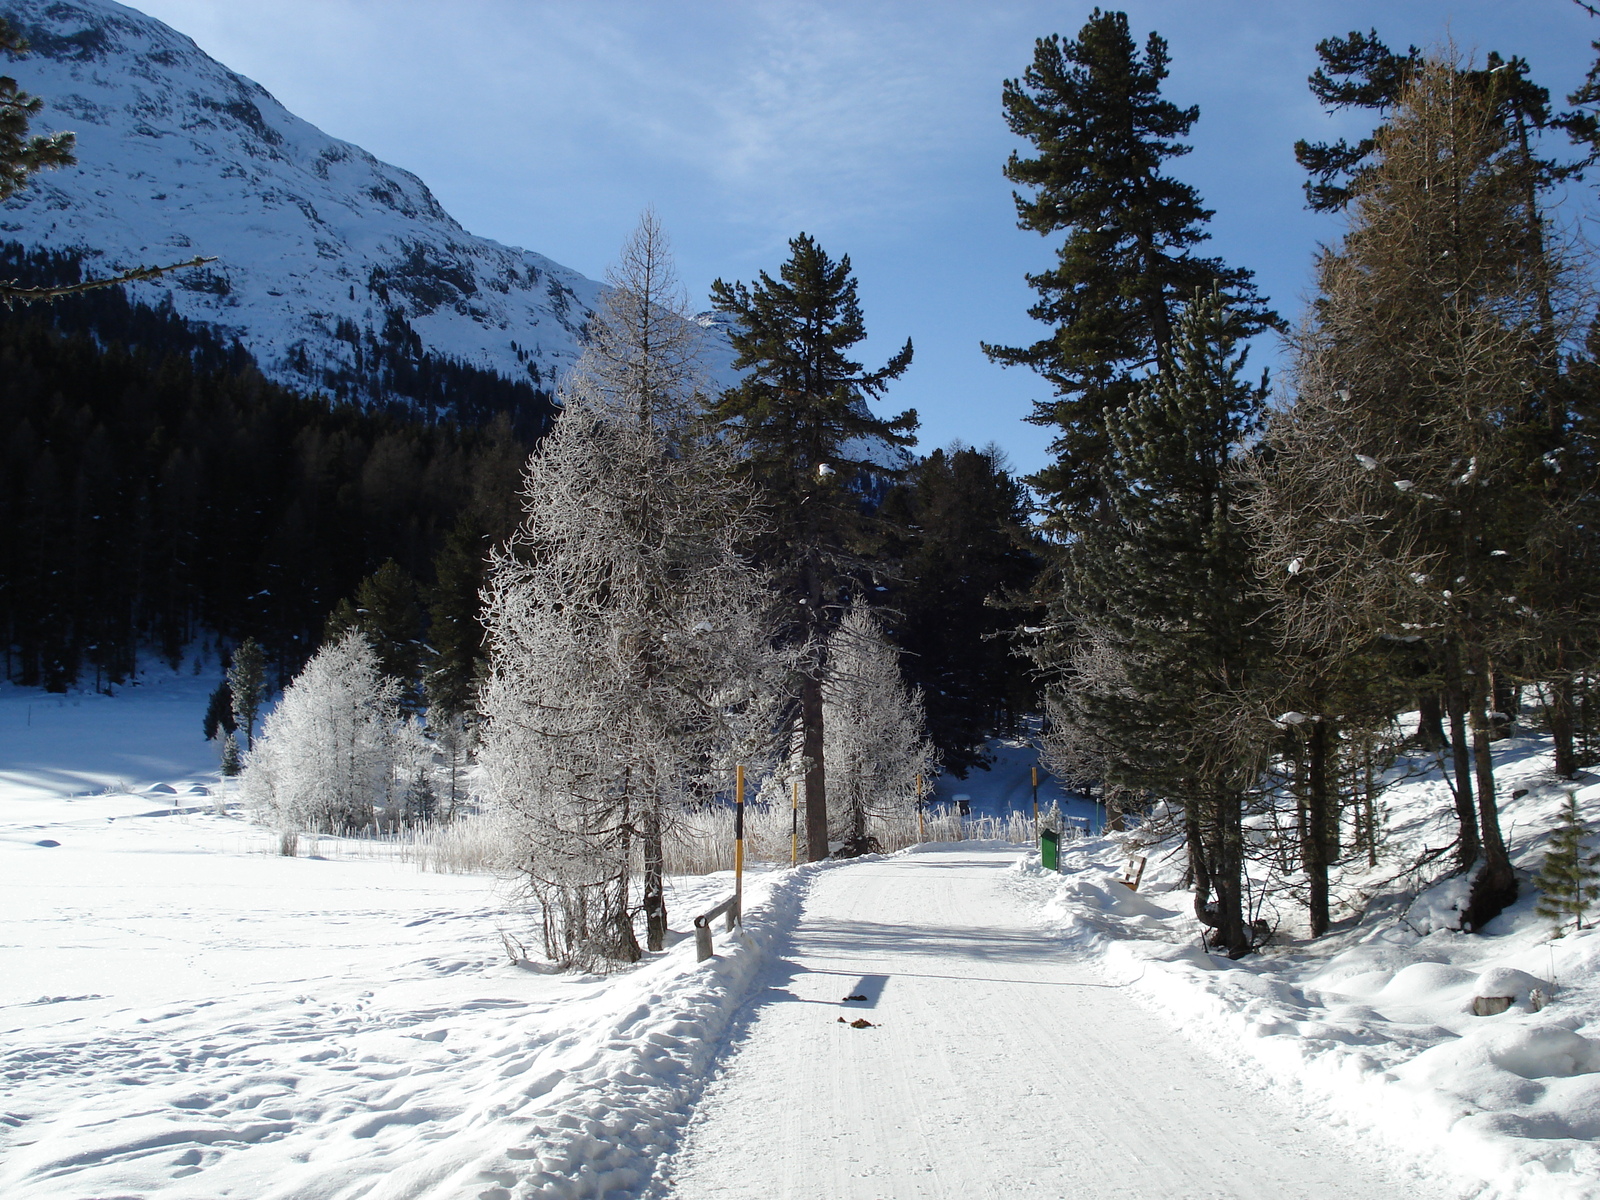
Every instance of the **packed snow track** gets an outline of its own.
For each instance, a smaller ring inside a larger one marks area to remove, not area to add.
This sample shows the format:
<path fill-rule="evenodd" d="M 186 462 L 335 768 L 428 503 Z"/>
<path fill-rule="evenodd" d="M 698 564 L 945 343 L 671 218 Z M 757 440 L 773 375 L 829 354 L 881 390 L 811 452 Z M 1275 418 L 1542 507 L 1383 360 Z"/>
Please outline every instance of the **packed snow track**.
<path fill-rule="evenodd" d="M 1272 1200 L 1379 1200 L 1430 1195 L 1426 1182 L 1384 1176 L 1341 1137 L 1321 1131 L 1268 1095 L 1255 1093 L 1133 1001 L 1126 989 L 1073 957 L 1034 924 L 1014 888 L 1016 848 L 975 845 L 939 848 L 823 871 L 815 877 L 800 921 L 734 1021 L 720 1071 L 697 1108 L 680 1150 L 657 1177 L 656 1194 L 678 1200 L 760 1197 L 764 1200 L 867 1200 L 1004 1197 Z"/>

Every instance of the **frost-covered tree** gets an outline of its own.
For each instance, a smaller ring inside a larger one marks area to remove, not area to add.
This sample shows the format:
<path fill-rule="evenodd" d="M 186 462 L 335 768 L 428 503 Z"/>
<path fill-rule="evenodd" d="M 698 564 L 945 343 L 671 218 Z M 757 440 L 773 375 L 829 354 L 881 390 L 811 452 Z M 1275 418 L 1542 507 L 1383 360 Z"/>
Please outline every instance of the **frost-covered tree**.
<path fill-rule="evenodd" d="M 902 676 L 897 648 L 887 640 L 882 626 L 865 604 L 854 601 L 829 639 L 823 683 L 824 753 L 833 837 L 858 850 L 869 847 L 869 821 L 915 814 L 918 776 L 932 778 L 938 757 L 926 737 L 922 690 L 908 690 Z"/>
<path fill-rule="evenodd" d="M 246 756 L 240 795 L 262 822 L 278 828 L 342 832 L 362 829 L 373 823 L 380 808 L 386 809 L 403 797 L 400 745 L 399 684 L 381 674 L 376 654 L 359 632 L 351 631 L 320 650 L 286 689 L 276 709 L 267 717 L 256 748 Z"/>
<path fill-rule="evenodd" d="M 641 855 L 647 939 L 652 950 L 664 944 L 663 842 L 685 805 L 708 800 L 726 783 L 734 757 L 753 754 L 766 726 L 759 699 L 777 694 L 782 665 L 772 647 L 765 580 L 738 553 L 758 519 L 747 494 L 735 483 L 728 449 L 701 425 L 700 330 L 675 279 L 663 233 L 648 213 L 608 277 L 612 286 L 591 327 L 591 343 L 564 388 L 564 411 L 527 466 L 524 521 L 507 545 L 492 557 L 485 612 L 490 670 L 480 703 L 484 766 L 489 794 L 513 816 L 519 866 L 543 909 L 547 952 L 560 963 L 593 966 L 639 958 L 630 885 L 635 853 Z"/>

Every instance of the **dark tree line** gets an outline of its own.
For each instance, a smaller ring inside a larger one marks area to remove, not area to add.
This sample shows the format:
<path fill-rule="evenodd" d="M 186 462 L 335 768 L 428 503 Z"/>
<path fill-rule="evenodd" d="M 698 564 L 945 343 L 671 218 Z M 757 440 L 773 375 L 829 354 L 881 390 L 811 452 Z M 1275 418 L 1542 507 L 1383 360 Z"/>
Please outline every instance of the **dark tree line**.
<path fill-rule="evenodd" d="M 429 353 L 399 310 L 391 309 L 381 333 L 363 332 L 348 320 L 337 323 L 333 336 L 352 345 L 355 363 L 349 367 L 313 367 L 303 346 L 290 354 L 300 374 L 316 378 L 318 392 L 334 400 L 403 419 L 448 420 L 462 426 L 482 426 L 504 415 L 520 438 L 531 444 L 547 429 L 556 410 L 551 391 L 536 379 L 509 380 L 491 371 Z M 95 285 L 94 289 L 35 306 L 31 315 L 63 332 L 89 333 L 102 345 L 119 343 L 155 354 L 172 352 L 189 356 L 200 367 L 238 371 L 255 367 L 253 356 L 239 344 L 177 317 L 166 294 L 156 305 L 136 303 L 123 288 Z M 13 242 L 0 242 L 0 280 L 16 280 L 30 288 L 54 292 L 80 285 L 83 277 L 78 256 L 67 252 L 26 248 Z M 178 286 L 198 290 L 227 290 L 226 278 L 213 268 L 189 270 L 178 276 Z"/>
<path fill-rule="evenodd" d="M 211 635 L 228 644 L 253 634 L 267 647 L 280 672 L 294 668 L 316 647 L 329 612 L 366 575 L 391 558 L 420 580 L 432 581 L 435 560 L 464 521 L 486 538 L 510 526 L 520 468 L 528 449 L 503 417 L 481 430 L 438 424 L 307 398 L 266 382 L 244 354 L 166 313 L 133 305 L 109 291 L 70 301 L 112 313 L 103 333 L 63 332 L 58 323 L 95 328 L 94 314 L 73 314 L 67 304 L 6 314 L 0 321 L 0 426 L 5 432 L 4 466 L 0 471 L 0 620 L 8 678 L 53 689 L 126 680 L 143 648 L 176 662 L 187 644 Z M 134 349 L 115 337 L 119 331 L 137 338 Z"/>

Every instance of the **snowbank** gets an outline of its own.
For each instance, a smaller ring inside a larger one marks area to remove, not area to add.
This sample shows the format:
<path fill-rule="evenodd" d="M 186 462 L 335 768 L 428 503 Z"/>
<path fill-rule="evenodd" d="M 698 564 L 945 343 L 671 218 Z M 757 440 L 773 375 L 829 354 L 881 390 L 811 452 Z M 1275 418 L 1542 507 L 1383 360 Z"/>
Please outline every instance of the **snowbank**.
<path fill-rule="evenodd" d="M 1550 940 L 1548 925 L 1532 915 L 1536 895 L 1527 877 L 1537 866 L 1562 793 L 1537 745 L 1524 739 L 1509 746 L 1498 769 L 1504 791 L 1528 787 L 1528 795 L 1503 805 L 1502 816 L 1522 879 L 1522 898 L 1478 937 L 1449 928 L 1464 896 L 1460 880 L 1447 879 L 1417 894 L 1384 874 L 1425 846 L 1448 843 L 1449 799 L 1436 775 L 1399 784 L 1389 793 L 1391 841 L 1378 868 L 1346 875 L 1339 890 L 1350 908 L 1367 906 L 1317 943 L 1283 933 L 1261 954 L 1235 962 L 1203 950 L 1189 892 L 1181 890 L 1181 855 L 1153 852 L 1141 893 L 1133 893 L 1113 878 L 1123 866 L 1123 851 L 1108 839 L 1064 849 L 1061 874 L 1046 873 L 1032 854 L 1018 863 L 1013 879 L 1046 923 L 1101 963 L 1106 974 L 1204 1046 L 1297 1094 L 1326 1120 L 1365 1132 L 1390 1155 L 1460 1179 L 1470 1194 L 1490 1200 L 1577 1200 L 1600 1195 L 1600 930 Z M 1480 996 L 1508 997 L 1510 1009 L 1493 1016 L 1474 1016 L 1473 999 Z M 1591 812 L 1600 785 L 1579 792 Z"/>
<path fill-rule="evenodd" d="M 0 955 L 0 1190 L 7 1200 L 123 1195 L 176 1200 L 316 1200 L 359 1193 L 370 1200 L 578 1198 L 641 1185 L 685 1122 L 723 1030 L 820 867 L 747 874 L 744 930 L 716 934 L 717 958 L 699 964 L 687 931 L 666 950 L 610 977 L 561 975 L 506 959 L 501 929 L 530 944 L 536 919 L 492 877 L 420 872 L 394 843 L 324 837 L 309 841 L 312 856 L 280 858 L 270 835 L 216 809 L 225 800 L 199 729 L 210 682 L 180 677 L 106 697 L 0 696 L 0 904 L 8 918 Z M 729 874 L 670 881 L 669 910 L 678 931 L 731 890 Z"/>

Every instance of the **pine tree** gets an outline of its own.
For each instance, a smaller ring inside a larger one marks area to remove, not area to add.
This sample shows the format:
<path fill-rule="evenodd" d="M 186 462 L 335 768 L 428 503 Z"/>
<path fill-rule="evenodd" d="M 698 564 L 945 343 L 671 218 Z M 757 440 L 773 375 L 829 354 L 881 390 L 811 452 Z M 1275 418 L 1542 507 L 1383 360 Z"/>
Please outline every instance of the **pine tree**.
<path fill-rule="evenodd" d="M 10 199 L 25 188 L 31 177 L 41 169 L 75 165 L 75 135 L 70 131 L 38 136 L 30 133 L 31 119 L 41 111 L 44 101 L 21 90 L 14 78 L 0 75 L 0 203 Z M 122 283 L 154 279 L 179 269 L 214 262 L 215 258 L 197 257 L 182 263 L 159 267 L 141 267 L 110 278 L 78 282 L 63 286 L 20 286 L 13 281 L 0 282 L 0 304 L 7 306 L 57 300 L 65 296 L 114 286 Z M 25 55 L 29 45 L 6 20 L 0 18 L 0 53 L 12 59 Z"/>
<path fill-rule="evenodd" d="M 1213 942 L 1234 957 L 1253 946 L 1243 894 L 1243 812 L 1264 764 L 1265 728 L 1253 722 L 1244 702 L 1259 664 L 1269 654 L 1250 577 L 1250 549 L 1238 517 L 1240 484 L 1236 464 L 1264 412 L 1266 385 L 1241 378 L 1246 356 L 1238 344 L 1248 324 L 1219 290 L 1210 290 L 1180 313 L 1170 355 L 1158 373 L 1106 422 L 1114 466 L 1105 514 L 1072 548 L 1071 588 L 1060 602 L 1059 619 L 1080 633 L 1064 659 L 1044 646 L 1054 728 L 1045 742 L 1052 764 L 1070 780 L 1096 771 L 1102 784 L 1132 797 L 1162 797 L 1182 805 L 1198 917 L 1214 930 Z"/>
<path fill-rule="evenodd" d="M 1402 54 L 1390 50 L 1373 30 L 1324 39 L 1315 47 L 1321 63 L 1308 80 L 1310 91 L 1328 113 L 1359 108 L 1386 115 L 1397 107 L 1408 84 L 1424 69 L 1427 59 L 1415 45 Z M 1583 141 L 1584 119 L 1576 114 L 1553 114 L 1547 90 L 1528 79 L 1529 63 L 1519 57 L 1506 58 L 1491 50 L 1482 68 L 1464 68 L 1457 73 L 1458 86 L 1476 91 L 1493 105 L 1507 126 L 1516 129 L 1519 143 L 1527 150 L 1533 135 L 1550 128 L 1566 129 L 1576 140 Z M 1377 158 L 1378 141 L 1375 133 L 1351 143 L 1342 138 L 1332 143 L 1295 142 L 1295 159 L 1310 175 L 1304 186 L 1309 208 L 1321 212 L 1343 211 L 1357 195 Z M 1534 186 L 1543 189 L 1571 175 L 1575 166 L 1538 158 Z"/>
<path fill-rule="evenodd" d="M 481 590 L 484 585 L 488 558 L 487 536 L 477 518 L 469 513 L 461 515 L 434 561 L 435 583 L 427 591 L 429 656 L 423 685 L 431 726 L 447 718 L 466 717 L 475 711 L 477 682 L 483 663 L 483 628 L 479 619 Z"/>
<path fill-rule="evenodd" d="M 224 735 L 221 754 L 220 771 L 223 777 L 233 777 L 240 774 L 242 763 L 238 744 L 233 731 L 229 730 Z"/>
<path fill-rule="evenodd" d="M 255 719 L 266 696 L 265 654 L 259 644 L 252 638 L 247 638 L 236 648 L 227 672 L 227 683 L 232 699 L 232 710 L 236 727 L 244 730 L 246 751 L 253 748 Z"/>
<path fill-rule="evenodd" d="M 1549 848 L 1534 883 L 1540 894 L 1535 910 L 1536 915 L 1551 921 L 1553 937 L 1563 937 L 1569 919 L 1575 932 L 1585 928 L 1585 918 L 1590 908 L 1600 901 L 1600 851 L 1585 853 L 1583 843 L 1587 833 L 1575 792 L 1569 788 L 1559 822 L 1550 835 Z"/>
<path fill-rule="evenodd" d="M 226 678 L 211 692 L 203 722 L 203 732 L 207 741 L 213 740 L 221 733 L 234 733 L 236 726 L 232 705 L 232 691 Z"/>
<path fill-rule="evenodd" d="M 342 601 L 330 616 L 325 631 L 325 640 L 336 640 L 352 629 L 361 632 L 376 652 L 383 672 L 400 685 L 401 704 L 410 713 L 422 707 L 422 664 L 424 652 L 423 611 L 419 601 L 417 584 L 412 576 L 391 559 L 359 584 L 353 601 Z"/>
<path fill-rule="evenodd" d="M 41 135 L 29 134 L 30 120 L 43 108 L 43 101 L 21 90 L 16 80 L 8 76 L 0 76 L 0 202 L 8 200 L 25 186 L 32 175 L 41 169 L 75 165 L 75 135 L 69 132 Z M 6 20 L 0 19 L 0 51 L 10 58 L 21 57 L 29 47 Z"/>
<path fill-rule="evenodd" d="M 610 275 L 611 289 L 591 326 L 589 347 L 564 386 L 564 411 L 527 466 L 524 524 L 492 558 L 486 604 L 490 672 L 482 694 L 484 768 L 490 792 L 514 817 L 521 869 L 542 905 L 547 953 L 563 964 L 598 967 L 639 958 L 631 891 L 635 852 L 644 860 L 643 906 L 648 947 L 662 949 L 667 931 L 662 846 L 687 809 L 714 801 L 735 763 L 760 752 L 771 719 L 763 700 L 778 690 L 784 660 L 773 655 L 765 580 L 740 554 L 737 543 L 752 536 L 758 515 L 734 477 L 729 448 L 701 424 L 700 333 L 675 282 L 660 225 L 648 213 Z"/>
<path fill-rule="evenodd" d="M 1314 96 L 1329 113 L 1348 108 L 1362 108 L 1382 112 L 1395 105 L 1407 76 L 1422 64 L 1421 52 L 1413 45 L 1404 56 L 1393 52 L 1381 41 L 1374 28 L 1367 33 L 1352 31 L 1345 37 L 1328 37 L 1315 46 L 1321 63 L 1307 81 Z M 1295 142 L 1295 159 L 1311 176 L 1304 185 L 1308 207 L 1319 212 L 1341 211 L 1351 200 L 1354 187 L 1368 166 L 1376 148 L 1375 138 L 1368 136 L 1351 143 L 1342 138 L 1332 143 Z"/>
<path fill-rule="evenodd" d="M 807 234 L 790 241 L 791 255 L 775 280 L 763 271 L 754 286 L 716 280 L 711 291 L 716 309 L 734 320 L 728 336 L 737 354 L 733 368 L 747 372 L 742 382 L 722 395 L 711 415 L 738 440 L 746 473 L 759 490 L 771 526 L 757 553 L 785 599 L 788 642 L 811 650 L 799 676 L 799 717 L 805 765 L 806 843 L 810 859 L 826 858 L 829 826 L 825 775 L 822 685 L 825 640 L 838 618 L 842 589 L 851 573 L 871 571 L 861 552 L 876 534 L 870 502 L 899 471 L 883 460 L 914 441 L 915 410 L 887 419 L 874 417 L 867 406 L 910 366 L 913 350 L 910 340 L 882 367 L 869 372 L 847 355 L 866 335 L 848 254 L 836 262 Z"/>
<path fill-rule="evenodd" d="M 1036 158 L 1011 154 L 1005 176 L 1028 192 L 1015 194 L 1019 226 L 1045 235 L 1068 231 L 1053 268 L 1027 277 L 1040 298 L 1029 315 L 1053 328 L 1048 337 L 1024 347 L 984 346 L 985 353 L 1004 365 L 1025 365 L 1040 373 L 1056 393 L 1050 400 L 1037 402 L 1031 422 L 1060 429 L 1051 446 L 1055 461 L 1028 481 L 1047 498 L 1056 528 L 1078 528 L 1093 515 L 1104 495 L 1100 472 L 1110 453 L 1105 417 L 1129 401 L 1173 334 L 1175 311 L 1199 290 L 1217 286 L 1231 294 L 1244 337 L 1278 320 L 1256 296 L 1249 271 L 1193 254 L 1211 214 L 1193 187 L 1161 172 L 1165 161 L 1190 152 L 1183 142 L 1199 115 L 1196 107 L 1181 108 L 1160 96 L 1169 61 L 1166 41 L 1152 32 L 1142 54 L 1130 35 L 1126 13 L 1094 10 L 1074 41 L 1053 36 L 1036 41 L 1034 59 L 1021 78 L 1005 81 L 1003 101 L 1008 126 L 1038 149 Z"/>

